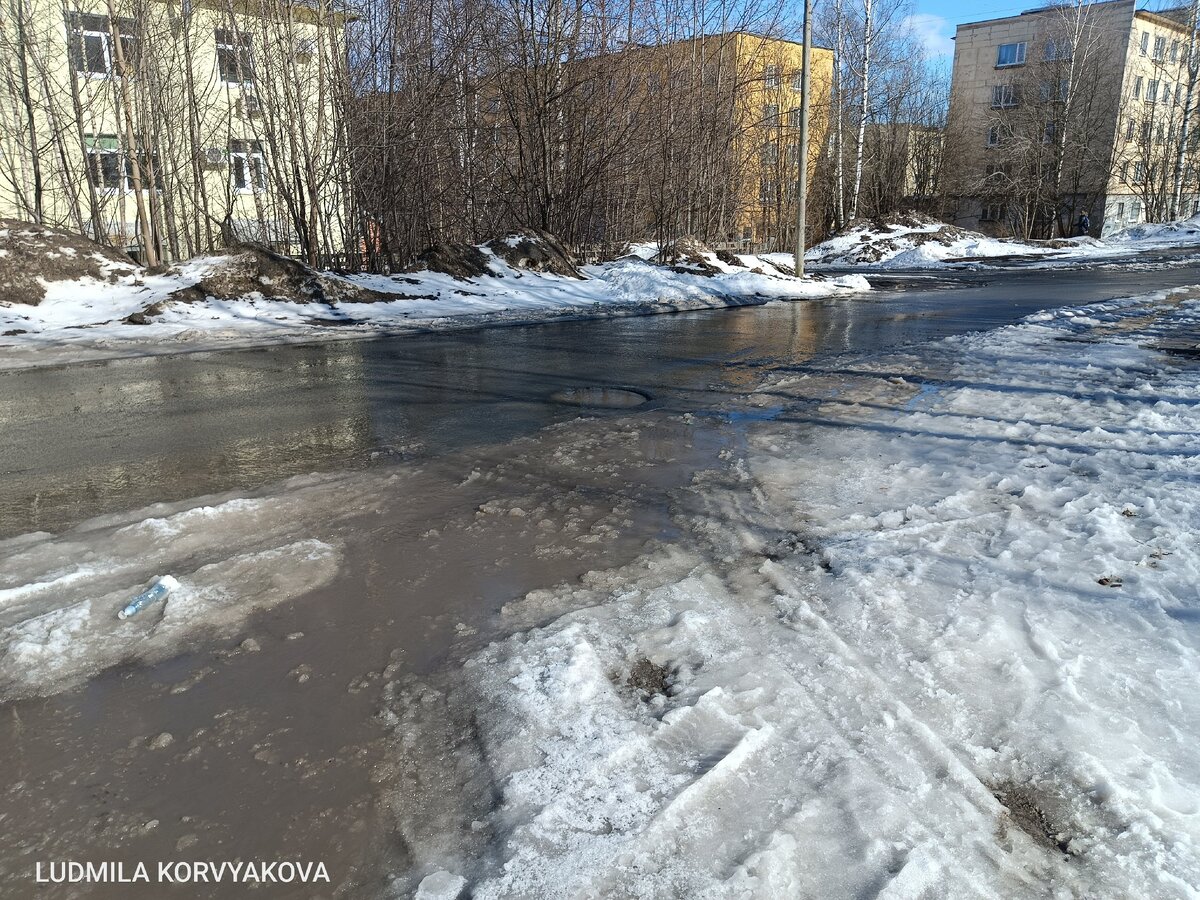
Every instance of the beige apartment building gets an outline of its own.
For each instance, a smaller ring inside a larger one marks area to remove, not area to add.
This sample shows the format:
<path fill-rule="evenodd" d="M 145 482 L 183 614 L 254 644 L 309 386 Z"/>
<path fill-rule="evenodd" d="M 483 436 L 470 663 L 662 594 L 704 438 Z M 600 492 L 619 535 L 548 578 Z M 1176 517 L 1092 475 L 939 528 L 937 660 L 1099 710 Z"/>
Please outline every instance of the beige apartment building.
<path fill-rule="evenodd" d="M 1017 15 L 962 25 L 957 29 L 948 137 L 953 144 L 953 171 L 946 180 L 958 199 L 957 224 L 997 234 L 1048 237 L 1075 234 L 1081 212 L 1089 215 L 1091 234 L 1107 234 L 1136 223 L 1188 217 L 1200 211 L 1200 186 L 1197 182 L 1196 97 L 1194 78 L 1189 76 L 1190 30 L 1187 9 L 1154 13 L 1138 9 L 1134 0 L 1112 0 L 1076 6 L 1045 7 Z"/>
<path fill-rule="evenodd" d="M 323 240 L 338 243 L 342 155 L 333 87 L 344 74 L 343 14 L 326 3 L 268 0 L 84 0 L 78 5 L 52 0 L 8 0 L 0 18 L 0 116 L 0 216 L 58 226 L 124 249 L 151 263 L 188 257 L 238 240 L 259 239 L 285 251 L 307 254 Z"/>

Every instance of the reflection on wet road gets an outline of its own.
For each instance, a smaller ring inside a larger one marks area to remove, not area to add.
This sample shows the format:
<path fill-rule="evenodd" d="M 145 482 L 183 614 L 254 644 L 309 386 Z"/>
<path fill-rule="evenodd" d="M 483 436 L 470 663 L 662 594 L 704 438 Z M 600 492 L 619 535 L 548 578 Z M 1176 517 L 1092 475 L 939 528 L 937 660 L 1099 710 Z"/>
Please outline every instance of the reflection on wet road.
<path fill-rule="evenodd" d="M 913 289 L 881 291 L 859 298 L 664 316 L 495 329 L 380 340 L 138 359 L 0 373 L 0 537 L 40 530 L 58 531 L 93 515 L 226 490 L 249 490 L 298 473 L 359 467 L 376 455 L 421 458 L 480 443 L 500 443 L 578 414 L 578 401 L 562 391 L 595 387 L 636 390 L 650 396 L 658 409 L 700 409 L 755 384 L 763 369 L 799 363 L 815 355 L 885 347 L 1009 323 L 1035 310 L 1200 281 L 1196 268 L 1178 267 L 1149 273 L 1128 267 L 1109 270 L 1008 272 L 908 279 Z M 888 276 L 889 288 L 907 279 Z"/>

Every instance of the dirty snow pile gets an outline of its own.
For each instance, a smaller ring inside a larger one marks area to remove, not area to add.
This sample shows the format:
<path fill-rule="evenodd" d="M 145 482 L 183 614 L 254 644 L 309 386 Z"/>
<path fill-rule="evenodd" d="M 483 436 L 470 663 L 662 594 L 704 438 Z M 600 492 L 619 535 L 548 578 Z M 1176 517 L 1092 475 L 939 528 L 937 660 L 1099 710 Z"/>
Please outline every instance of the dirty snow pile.
<path fill-rule="evenodd" d="M 134 348 L 136 352 L 169 352 L 172 348 L 311 339 L 336 327 L 340 337 L 374 333 L 379 329 L 443 328 L 492 322 L 534 321 L 561 316 L 630 315 L 743 305 L 781 298 L 820 298 L 870 289 L 861 276 L 801 280 L 769 264 L 736 261 L 702 269 L 654 264 L 635 255 L 596 265 L 577 267 L 551 237 L 514 235 L 476 247 L 433 248 L 423 268 L 401 274 L 348 276 L 316 271 L 258 245 L 245 245 L 222 255 L 200 257 L 158 273 L 105 256 L 103 271 L 95 265 L 52 268 L 49 256 L 83 259 L 70 246 L 47 256 L 47 269 L 42 273 L 36 260 L 23 263 L 22 272 L 34 274 L 35 290 L 0 290 L 0 365 L 34 365 L 48 357 L 19 352 L 49 348 L 76 349 Z M 47 231 L 53 238 L 80 243 L 82 239 Z"/>
<path fill-rule="evenodd" d="M 1159 247 L 1200 246 L 1200 214 L 1183 220 L 1163 223 L 1143 223 L 1130 226 L 1113 234 L 1105 239 L 1106 243 L 1116 245 L 1128 244 L 1140 245 L 1144 248 Z"/>
<path fill-rule="evenodd" d="M 885 221 L 863 220 L 851 223 L 843 231 L 810 249 L 805 261 L 834 269 L 866 266 L 883 269 L 931 269 L 968 266 L 977 267 L 1006 258 L 1036 258 L 1040 267 L 1085 264 L 1105 259 L 1125 257 L 1142 252 L 1200 245 L 1200 216 L 1176 222 L 1135 225 L 1100 239 L 1084 236 L 1038 241 L 991 237 L 910 212 Z M 765 254 L 762 259 L 787 264 L 790 254 Z"/>
<path fill-rule="evenodd" d="M 909 214 L 883 222 L 863 220 L 851 224 L 841 232 L 809 250 L 806 255 L 806 261 L 832 267 L 869 265 L 881 268 L 936 268 L 952 262 L 1016 256 L 1061 256 L 1088 248 L 1099 243 L 1088 237 L 1048 243 L 1029 243 L 1011 239 L 994 238 L 915 214 Z"/>
<path fill-rule="evenodd" d="M 474 652 L 450 683 L 396 684 L 388 709 L 399 755 L 427 754 L 395 803 L 415 864 L 395 887 L 425 897 L 552 897 L 1195 897 L 1200 890 L 1200 540 L 1200 370 L 1196 358 L 1200 303 L 1185 293 L 1161 294 L 1036 315 L 1019 325 L 905 350 L 888 359 L 854 357 L 778 375 L 751 401 L 763 414 L 731 476 L 698 474 L 685 543 L 511 604 L 514 636 Z"/>

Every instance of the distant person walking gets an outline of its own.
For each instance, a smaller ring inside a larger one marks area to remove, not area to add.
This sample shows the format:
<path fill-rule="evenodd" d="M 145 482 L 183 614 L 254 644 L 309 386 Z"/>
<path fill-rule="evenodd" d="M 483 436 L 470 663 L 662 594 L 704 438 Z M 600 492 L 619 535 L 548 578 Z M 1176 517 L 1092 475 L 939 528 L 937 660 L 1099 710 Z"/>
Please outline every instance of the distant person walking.
<path fill-rule="evenodd" d="M 1090 230 L 1090 219 L 1086 212 L 1081 212 L 1076 225 L 1078 236 L 1085 236 L 1089 234 Z"/>

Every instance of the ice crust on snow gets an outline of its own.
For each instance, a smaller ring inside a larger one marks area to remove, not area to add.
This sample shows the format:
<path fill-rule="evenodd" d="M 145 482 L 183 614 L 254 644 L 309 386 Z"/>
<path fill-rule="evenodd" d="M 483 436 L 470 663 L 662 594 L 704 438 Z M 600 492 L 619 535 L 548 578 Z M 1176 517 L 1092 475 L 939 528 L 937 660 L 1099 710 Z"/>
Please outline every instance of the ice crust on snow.
<path fill-rule="evenodd" d="M 331 581 L 341 565 L 341 550 L 336 538 L 328 535 L 329 526 L 353 510 L 372 509 L 400 476 L 332 476 L 298 476 L 267 496 L 255 498 L 220 496 L 173 503 L 92 520 L 60 535 L 34 534 L 0 542 L 0 698 L 52 694 L 125 660 L 150 663 L 166 659 L 200 640 L 235 636 L 253 612 L 294 599 Z M 123 621 L 116 614 L 131 598 L 168 570 L 176 583 L 165 599 Z"/>
<path fill-rule="evenodd" d="M 1200 758 L 1194 751 L 1200 727 L 1200 543 L 1200 490 L 1195 463 L 1200 447 L 1199 368 L 1154 346 L 1200 327 L 1200 303 L 1186 294 L 1159 294 L 1036 315 L 1022 324 L 871 359 L 845 357 L 833 367 L 779 375 L 759 393 L 763 405 L 789 397 L 788 412 L 755 428 L 729 485 L 702 482 L 701 512 L 688 519 L 689 542 L 511 606 L 516 634 L 473 654 L 447 687 L 397 685 L 388 709 L 399 752 L 437 754 L 450 733 L 456 769 L 425 800 L 466 796 L 460 818 L 414 849 L 417 871 L 462 873 L 473 897 L 637 896 L 642 897 L 1194 897 L 1200 889 Z M 625 684 L 639 658 L 670 671 L 668 695 L 641 696 Z M 409 784 L 397 815 L 423 801 Z"/>

